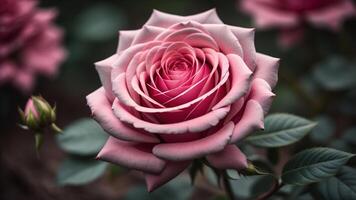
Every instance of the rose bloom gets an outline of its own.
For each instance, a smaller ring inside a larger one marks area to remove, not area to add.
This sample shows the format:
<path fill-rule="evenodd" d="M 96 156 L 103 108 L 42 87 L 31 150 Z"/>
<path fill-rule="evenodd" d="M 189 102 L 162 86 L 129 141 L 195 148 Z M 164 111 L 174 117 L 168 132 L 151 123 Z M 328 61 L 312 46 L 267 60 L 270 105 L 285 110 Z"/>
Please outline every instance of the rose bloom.
<path fill-rule="evenodd" d="M 111 136 L 98 155 L 99 159 L 144 172 L 148 190 L 151 191 L 173 178 L 189 166 L 194 159 L 204 158 L 215 168 L 240 170 L 247 167 L 246 157 L 235 144 L 249 133 L 263 128 L 264 115 L 268 111 L 274 94 L 270 91 L 276 85 L 279 59 L 255 52 L 254 41 L 254 29 L 237 27 L 223 24 L 214 9 L 199 14 L 188 16 L 176 16 L 155 10 L 142 28 L 138 30 L 120 31 L 117 51 L 110 57 L 95 64 L 103 86 L 86 97 L 94 117 Z"/>
<path fill-rule="evenodd" d="M 252 15 L 253 18 L 257 27 L 264 29 L 265 28 L 280 28 L 281 30 L 280 41 L 282 45 L 287 46 L 293 45 L 303 37 L 303 24 L 308 23 L 316 27 L 324 27 L 336 31 L 342 26 L 342 22 L 347 18 L 356 14 L 356 10 L 351 0 L 241 0 L 241 9 L 247 13 Z"/>
<path fill-rule="evenodd" d="M 62 31 L 54 25 L 52 21 L 56 16 L 56 10 L 40 9 L 36 7 L 37 2 L 34 0 L 0 0 L 0 85 L 10 82 L 23 92 L 29 92 L 33 87 L 34 79 L 37 74 L 53 77 L 56 74 L 58 66 L 65 56 L 65 50 L 61 47 Z"/>

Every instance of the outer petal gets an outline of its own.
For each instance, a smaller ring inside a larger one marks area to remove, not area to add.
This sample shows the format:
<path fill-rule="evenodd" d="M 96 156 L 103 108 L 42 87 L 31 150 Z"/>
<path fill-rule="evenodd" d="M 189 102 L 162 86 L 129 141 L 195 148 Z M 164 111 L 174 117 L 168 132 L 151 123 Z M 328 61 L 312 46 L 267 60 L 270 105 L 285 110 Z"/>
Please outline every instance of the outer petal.
<path fill-rule="evenodd" d="M 202 116 L 189 120 L 181 122 L 176 123 L 164 124 L 157 124 L 148 122 L 138 118 L 129 112 L 119 103 L 117 98 L 113 105 L 114 112 L 117 117 L 124 122 L 131 124 L 136 128 L 140 128 L 145 130 L 151 133 L 168 134 L 177 134 L 191 132 L 200 132 L 212 127 L 218 124 L 220 120 L 224 118 L 228 114 L 230 107 L 224 107 L 210 112 Z M 174 111 L 170 114 L 174 115 Z"/>
<path fill-rule="evenodd" d="M 112 93 L 111 73 L 111 72 L 114 67 L 114 65 L 118 58 L 117 54 L 115 54 L 108 58 L 105 58 L 107 59 L 95 63 L 95 66 L 100 78 L 102 84 L 105 90 L 108 97 L 111 101 L 115 98 L 114 97 Z"/>
<path fill-rule="evenodd" d="M 140 142 L 151 143 L 158 143 L 159 139 L 152 135 L 144 133 L 139 132 L 131 128 L 124 124 L 118 119 L 116 117 L 113 113 L 112 108 L 111 110 L 111 105 L 105 94 L 104 88 L 100 88 L 87 96 L 87 101 L 95 118 L 103 128 L 106 131 L 116 138 L 123 140 Z"/>
<path fill-rule="evenodd" d="M 224 150 L 221 151 L 214 154 L 209 155 L 206 157 L 208 162 L 214 167 L 218 168 L 219 169 L 233 169 L 240 170 L 246 168 L 247 168 L 247 161 L 246 156 L 242 153 L 240 149 L 234 145 L 227 145 Z"/>
<path fill-rule="evenodd" d="M 223 150 L 227 144 L 230 140 L 234 126 L 235 125 L 231 122 L 224 126 L 217 132 L 202 139 L 188 142 L 176 143 L 170 143 L 160 144 L 156 145 L 153 149 L 153 153 L 157 156 L 166 160 L 177 161 L 191 160 L 197 158 L 203 157 L 203 156 Z"/>
<path fill-rule="evenodd" d="M 238 40 L 241 45 L 243 52 L 243 59 L 248 67 L 253 71 L 255 70 L 256 66 L 256 52 L 255 45 L 254 41 L 255 29 L 248 28 L 244 28 L 233 26 L 229 26 L 231 30 Z"/>
<path fill-rule="evenodd" d="M 190 21 L 190 20 L 208 24 L 221 24 L 223 23 L 218 16 L 215 9 L 212 9 L 205 12 L 199 14 L 187 16 L 179 16 L 162 12 L 157 10 L 154 10 L 149 19 L 146 23 L 145 25 L 148 25 L 162 27 L 166 28 L 176 23 Z"/>
<path fill-rule="evenodd" d="M 271 87 L 272 88 L 274 88 L 278 80 L 278 76 L 279 60 L 280 59 L 276 58 L 263 54 L 257 53 L 257 66 L 258 66 L 254 74 L 254 78 L 260 78 L 265 80 Z"/>
<path fill-rule="evenodd" d="M 154 40 L 159 34 L 165 31 L 166 31 L 166 29 L 154 26 L 145 25 L 137 34 L 134 39 L 133 38 L 132 45 L 133 45 L 150 41 Z"/>
<path fill-rule="evenodd" d="M 148 191 L 151 192 L 156 189 L 162 185 L 166 183 L 175 177 L 187 168 L 191 162 L 192 161 L 184 161 L 180 162 L 168 162 L 166 165 L 166 166 L 163 171 L 159 174 L 158 175 L 146 173 L 145 176 L 145 177 L 147 188 Z"/>
<path fill-rule="evenodd" d="M 159 174 L 164 168 L 166 163 L 162 160 L 153 155 L 152 153 L 142 150 L 143 147 L 138 145 L 134 143 L 126 142 L 121 141 L 113 137 L 109 137 L 108 141 L 106 143 L 102 149 L 99 153 L 97 157 L 98 159 L 102 160 L 127 167 L 127 168 L 134 169 L 150 173 Z"/>
<path fill-rule="evenodd" d="M 265 115 L 268 111 L 272 103 L 273 98 L 275 95 L 276 94 L 272 93 L 271 88 L 268 83 L 264 80 L 259 78 L 252 80 L 252 85 L 251 90 L 249 96 L 249 98 L 257 101 L 262 107 L 264 111 L 264 113 Z"/>
<path fill-rule="evenodd" d="M 297 15 L 291 12 L 284 12 L 280 10 L 275 9 L 272 7 L 268 7 L 263 1 L 259 0 L 242 0 L 241 2 L 241 6 L 242 10 L 249 14 L 251 14 L 254 18 L 255 23 L 259 28 L 263 28 L 286 27 L 293 27 L 299 24 L 299 20 Z"/>
<path fill-rule="evenodd" d="M 253 100 L 249 100 L 246 105 L 246 107 L 243 113 L 241 118 L 237 123 L 234 128 L 232 137 L 230 142 L 231 144 L 236 142 L 248 134 L 259 129 L 262 129 L 264 126 L 264 115 L 263 110 L 261 106 L 257 101 Z"/>
<path fill-rule="evenodd" d="M 342 22 L 345 18 L 356 15 L 356 11 L 352 1 L 346 0 L 340 0 L 339 3 L 332 4 L 332 5 L 324 9 L 322 9 L 310 12 L 306 14 L 306 16 L 307 20 L 311 22 L 317 26 L 325 26 L 331 29 L 332 29 L 336 30 L 340 28 L 342 24 Z"/>
<path fill-rule="evenodd" d="M 136 35 L 140 30 L 128 30 L 126 31 L 119 31 L 119 41 L 117 50 L 118 54 L 119 52 L 124 50 L 131 46 L 131 44 Z"/>

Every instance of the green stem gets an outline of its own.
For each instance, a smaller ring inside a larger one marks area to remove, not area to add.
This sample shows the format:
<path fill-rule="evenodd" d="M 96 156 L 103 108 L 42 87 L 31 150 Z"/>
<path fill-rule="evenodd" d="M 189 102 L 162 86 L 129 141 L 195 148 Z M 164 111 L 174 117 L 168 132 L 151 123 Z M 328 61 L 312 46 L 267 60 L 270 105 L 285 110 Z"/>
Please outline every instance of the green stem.
<path fill-rule="evenodd" d="M 226 176 L 223 176 L 223 183 L 225 191 L 229 199 L 230 200 L 235 200 L 235 197 L 233 192 L 232 189 L 230 182 Z"/>
<path fill-rule="evenodd" d="M 270 190 L 263 194 L 257 197 L 256 200 L 267 200 L 269 198 L 280 189 L 283 185 L 280 180 L 276 180 L 273 186 Z"/>

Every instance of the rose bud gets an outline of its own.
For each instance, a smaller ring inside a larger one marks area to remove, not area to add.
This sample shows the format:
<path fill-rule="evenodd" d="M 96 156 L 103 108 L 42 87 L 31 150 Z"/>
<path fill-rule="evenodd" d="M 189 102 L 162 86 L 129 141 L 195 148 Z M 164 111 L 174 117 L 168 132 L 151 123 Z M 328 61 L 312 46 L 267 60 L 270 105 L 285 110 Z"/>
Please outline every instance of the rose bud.
<path fill-rule="evenodd" d="M 24 112 L 20 107 L 19 110 L 21 121 L 21 127 L 27 130 L 35 131 L 36 147 L 38 150 L 42 143 L 44 131 L 48 128 L 50 128 L 57 133 L 61 133 L 61 129 L 55 124 L 56 116 L 56 106 L 52 107 L 45 99 L 40 96 L 33 96 L 27 101 Z"/>

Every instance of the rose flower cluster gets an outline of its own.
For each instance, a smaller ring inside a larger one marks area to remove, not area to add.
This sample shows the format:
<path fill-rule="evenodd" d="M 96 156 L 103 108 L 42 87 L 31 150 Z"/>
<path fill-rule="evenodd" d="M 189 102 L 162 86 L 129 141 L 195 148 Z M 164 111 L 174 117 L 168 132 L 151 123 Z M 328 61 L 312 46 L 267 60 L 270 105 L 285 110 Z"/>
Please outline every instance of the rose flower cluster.
<path fill-rule="evenodd" d="M 33 87 L 35 77 L 39 74 L 51 77 L 55 75 L 58 67 L 65 57 L 65 50 L 61 47 L 62 31 L 58 27 L 53 24 L 53 20 L 56 16 L 56 11 L 49 9 L 40 9 L 36 7 L 37 1 L 33 0 L 0 0 L 0 85 L 7 83 L 11 83 L 20 90 L 24 92 L 29 92 Z"/>
<path fill-rule="evenodd" d="M 138 30 L 120 31 L 117 51 L 110 57 L 95 64 L 103 86 L 87 96 L 87 102 L 91 109 L 93 116 L 110 135 L 108 140 L 98 155 L 99 159 L 144 172 L 148 190 L 151 191 L 172 179 L 189 166 L 194 159 L 204 159 L 212 166 L 219 169 L 233 169 L 240 170 L 247 167 L 247 158 L 235 144 L 248 134 L 264 127 L 264 117 L 270 106 L 274 95 L 271 90 L 276 84 L 279 59 L 256 52 L 254 44 L 254 29 L 226 25 L 219 18 L 215 10 L 210 10 L 193 16 L 176 16 L 155 10 L 142 28 Z"/>

